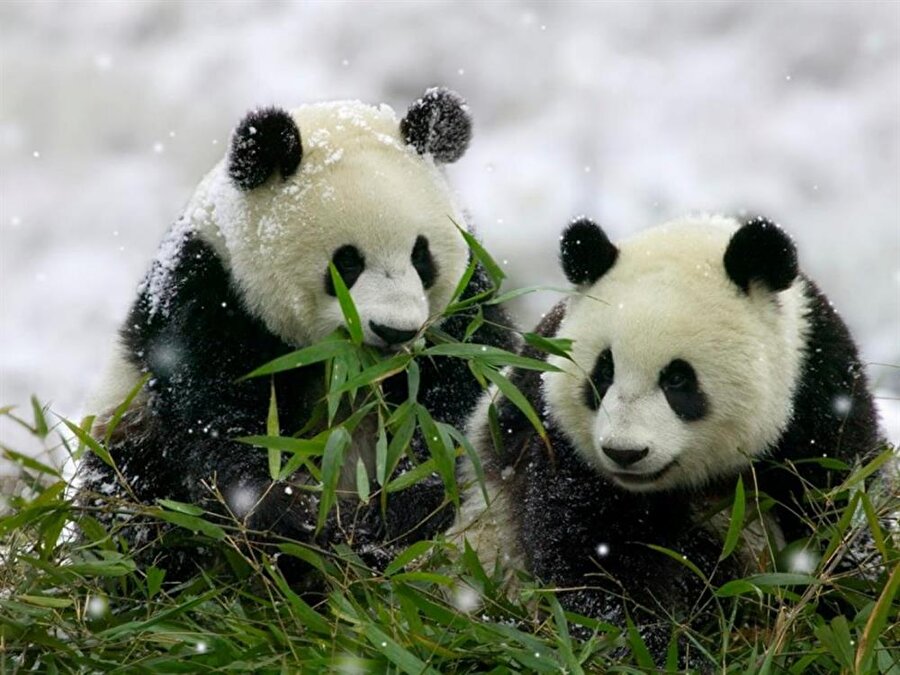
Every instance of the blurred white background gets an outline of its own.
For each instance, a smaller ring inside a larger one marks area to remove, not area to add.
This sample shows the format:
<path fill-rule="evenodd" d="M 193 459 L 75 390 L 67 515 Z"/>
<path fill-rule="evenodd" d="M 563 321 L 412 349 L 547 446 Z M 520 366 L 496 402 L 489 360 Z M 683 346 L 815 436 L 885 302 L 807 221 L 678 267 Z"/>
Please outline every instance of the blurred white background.
<path fill-rule="evenodd" d="M 77 416 L 161 236 L 206 170 L 223 154 L 232 125 L 252 106 L 344 98 L 390 103 L 399 113 L 429 85 L 447 84 L 468 98 L 476 125 L 472 148 L 449 172 L 493 256 L 506 264 L 513 285 L 562 284 L 556 265 L 557 234 L 572 215 L 591 214 L 616 238 L 687 211 L 752 211 L 777 219 L 796 237 L 805 269 L 817 280 L 855 331 L 886 410 L 892 439 L 897 441 L 900 370 L 879 364 L 900 364 L 900 2 L 880 2 L 424 3 L 150 2 L 5 2 L 0 3 L 0 405 L 17 404 L 25 417 L 32 392 L 63 415 Z M 523 325 L 530 325 L 554 298 L 534 295 L 516 309 Z M 3 445 L 39 453 L 15 425 L 3 419 L 0 432 Z"/>

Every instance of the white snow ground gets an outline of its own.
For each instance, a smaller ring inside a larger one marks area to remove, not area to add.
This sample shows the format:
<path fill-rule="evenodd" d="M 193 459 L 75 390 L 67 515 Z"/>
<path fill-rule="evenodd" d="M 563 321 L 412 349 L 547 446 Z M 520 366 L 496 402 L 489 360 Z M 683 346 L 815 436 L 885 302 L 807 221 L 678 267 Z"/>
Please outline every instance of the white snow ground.
<path fill-rule="evenodd" d="M 253 105 L 345 98 L 388 102 L 401 112 L 427 85 L 448 84 L 468 98 L 477 125 L 473 146 L 450 173 L 492 253 L 507 264 L 512 285 L 561 284 L 554 257 L 558 233 L 571 215 L 591 213 L 616 237 L 690 210 L 752 210 L 780 220 L 798 240 L 803 262 L 856 332 L 884 405 L 891 439 L 900 440 L 900 139 L 900 2 L 482 3 L 93 2 L 6 2 L 0 3 L 0 405 L 18 404 L 27 418 L 31 392 L 63 415 L 76 416 L 166 226 L 175 219 L 202 174 L 223 154 L 231 127 Z M 41 452 L 15 425 L 0 420 L 2 444 L 33 453 Z M 545 293 L 518 306 L 523 325 L 529 325 L 554 299 Z"/>

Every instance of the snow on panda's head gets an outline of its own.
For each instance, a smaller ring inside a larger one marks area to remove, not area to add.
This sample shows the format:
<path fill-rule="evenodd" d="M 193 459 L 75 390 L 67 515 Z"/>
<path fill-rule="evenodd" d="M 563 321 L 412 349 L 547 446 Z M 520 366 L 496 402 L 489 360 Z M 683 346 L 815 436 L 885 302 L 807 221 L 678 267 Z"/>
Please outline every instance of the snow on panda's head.
<path fill-rule="evenodd" d="M 581 292 L 570 297 L 557 336 L 574 340 L 570 360 L 553 356 L 549 360 L 562 371 L 544 375 L 545 392 L 551 416 L 585 459 L 623 488 L 640 492 L 697 486 L 739 472 L 777 440 L 790 419 L 804 347 L 806 327 L 803 287 L 792 241 L 775 225 L 759 218 L 742 225 L 729 218 L 708 216 L 682 219 L 653 228 L 614 246 L 598 226 L 584 218 L 571 224 L 562 237 L 561 261 L 567 276 Z"/>
<path fill-rule="evenodd" d="M 210 174 L 188 214 L 226 260 L 250 311 L 264 320 L 270 329 L 291 344 L 301 345 L 320 339 L 345 323 L 328 271 L 332 261 L 347 285 L 360 315 L 365 342 L 380 347 L 393 347 L 411 340 L 429 317 L 442 312 L 467 264 L 468 249 L 454 222 L 466 226 L 439 164 L 454 161 L 462 155 L 470 139 L 471 123 L 463 100 L 445 89 L 429 89 L 399 121 L 389 106 L 374 107 L 357 102 L 337 102 L 306 105 L 290 113 L 277 109 L 254 110 L 234 129 L 229 156 Z"/>

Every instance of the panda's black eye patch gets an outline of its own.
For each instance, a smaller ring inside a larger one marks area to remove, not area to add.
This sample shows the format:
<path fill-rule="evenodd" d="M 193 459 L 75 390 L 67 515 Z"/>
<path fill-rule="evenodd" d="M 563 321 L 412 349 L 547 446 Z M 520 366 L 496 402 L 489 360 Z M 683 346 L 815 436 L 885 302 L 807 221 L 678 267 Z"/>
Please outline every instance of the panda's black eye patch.
<path fill-rule="evenodd" d="M 332 262 L 349 290 L 365 269 L 365 258 L 356 246 L 350 245 L 344 245 L 337 249 L 332 256 Z M 329 269 L 325 269 L 325 289 L 327 294 L 331 296 L 336 296 L 336 293 Z"/>
<path fill-rule="evenodd" d="M 435 282 L 437 275 L 437 266 L 431 254 L 428 239 L 421 235 L 416 239 L 411 256 L 411 261 L 419 276 L 425 289 L 429 289 Z"/>
<path fill-rule="evenodd" d="M 598 409 L 603 398 L 613 383 L 615 371 L 611 349 L 605 349 L 597 358 L 589 380 L 585 383 L 584 394 L 584 399 L 586 404 L 590 409 L 594 410 Z"/>
<path fill-rule="evenodd" d="M 704 417 L 708 411 L 708 402 L 706 396 L 700 389 L 698 379 L 695 371 L 689 363 L 681 359 L 675 359 L 662 369 L 659 376 L 659 385 L 663 392 L 669 405 L 679 418 L 686 421 L 695 421 Z"/>

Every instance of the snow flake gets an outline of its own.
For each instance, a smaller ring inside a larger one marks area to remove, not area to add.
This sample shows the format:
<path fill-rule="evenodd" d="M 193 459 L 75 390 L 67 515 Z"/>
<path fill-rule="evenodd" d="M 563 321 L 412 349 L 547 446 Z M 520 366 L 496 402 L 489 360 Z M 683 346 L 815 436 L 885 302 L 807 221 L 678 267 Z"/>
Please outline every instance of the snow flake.
<path fill-rule="evenodd" d="M 153 148 L 154 153 L 159 154 L 163 153 L 164 149 L 165 149 L 163 143 L 162 143 L 158 141 L 154 143 Z"/>
<path fill-rule="evenodd" d="M 788 568 L 791 572 L 807 574 L 811 573 L 815 570 L 818 563 L 818 556 L 806 548 L 802 548 L 790 554 L 787 561 Z"/>
<path fill-rule="evenodd" d="M 89 618 L 93 619 L 97 619 L 101 618 L 107 614 L 109 610 L 109 605 L 107 597 L 100 595 L 92 595 L 88 597 L 86 605 L 86 611 Z"/>
<path fill-rule="evenodd" d="M 104 72 L 110 70 L 113 64 L 112 56 L 106 53 L 100 53 L 94 56 L 94 64 L 97 70 Z"/>
<path fill-rule="evenodd" d="M 482 600 L 480 594 L 475 590 L 470 587 L 462 585 L 455 589 L 451 601 L 455 608 L 461 612 L 468 614 L 479 609 L 482 605 Z"/>
<path fill-rule="evenodd" d="M 244 485 L 239 485 L 232 490 L 228 497 L 229 504 L 233 512 L 239 517 L 243 517 L 249 513 L 255 505 L 259 497 L 258 493 L 254 488 Z"/>
<path fill-rule="evenodd" d="M 835 396 L 832 402 L 832 406 L 835 413 L 843 417 L 850 411 L 852 403 L 850 397 L 845 394 L 840 394 Z"/>

